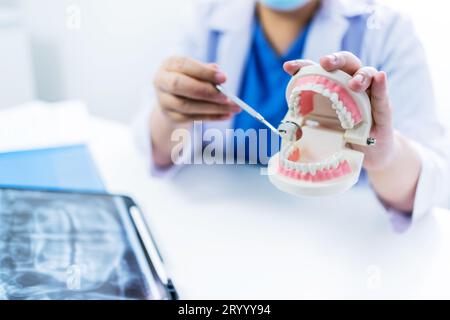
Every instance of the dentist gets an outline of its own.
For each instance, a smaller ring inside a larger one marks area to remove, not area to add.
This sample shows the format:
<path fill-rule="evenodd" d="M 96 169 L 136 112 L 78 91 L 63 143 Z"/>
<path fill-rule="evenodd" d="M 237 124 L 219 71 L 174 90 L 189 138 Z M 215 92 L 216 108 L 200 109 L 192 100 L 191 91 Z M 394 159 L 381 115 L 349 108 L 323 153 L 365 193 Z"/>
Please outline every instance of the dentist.
<path fill-rule="evenodd" d="M 359 149 L 366 154 L 364 166 L 372 187 L 387 207 L 393 210 L 419 217 L 437 205 L 447 204 L 450 187 L 450 148 L 446 145 L 445 130 L 436 116 L 432 87 L 423 49 L 409 20 L 398 13 L 373 1 L 363 0 L 225 0 L 204 2 L 196 10 L 197 15 L 191 29 L 187 30 L 180 50 L 164 62 L 155 78 L 155 106 L 144 119 L 146 123 L 147 143 L 155 172 L 168 175 L 175 170 L 171 157 L 172 150 L 171 133 L 178 128 L 193 130 L 193 120 L 203 120 L 206 128 L 262 129 L 258 122 L 247 115 L 214 88 L 213 84 L 222 84 L 258 110 L 270 122 L 277 125 L 286 114 L 285 89 L 290 77 L 303 67 L 317 61 L 328 71 L 341 69 L 354 77 L 348 85 L 355 91 L 368 91 L 371 99 L 374 127 L 371 135 L 377 139 L 377 146 Z"/>

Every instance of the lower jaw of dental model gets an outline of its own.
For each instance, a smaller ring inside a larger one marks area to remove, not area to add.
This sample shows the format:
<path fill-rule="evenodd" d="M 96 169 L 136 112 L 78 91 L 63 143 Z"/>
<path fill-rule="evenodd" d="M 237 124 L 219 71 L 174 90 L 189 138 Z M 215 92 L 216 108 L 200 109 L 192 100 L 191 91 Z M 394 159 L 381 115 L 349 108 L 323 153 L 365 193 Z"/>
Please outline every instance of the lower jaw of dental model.
<path fill-rule="evenodd" d="M 279 166 L 278 173 L 284 176 L 299 180 L 315 182 L 320 182 L 330 180 L 344 176 L 348 174 L 351 174 L 352 170 L 348 160 L 344 158 L 342 152 L 338 152 L 329 158 L 318 162 L 299 162 L 298 159 L 300 155 L 300 149 L 297 147 L 292 147 L 287 150 L 286 154 L 280 162 Z"/>
<path fill-rule="evenodd" d="M 274 185 L 281 190 L 296 195 L 317 196 L 330 195 L 346 191 L 358 182 L 364 158 L 363 153 L 350 149 L 349 144 L 366 145 L 372 124 L 370 101 L 366 93 L 355 93 L 348 88 L 347 84 L 351 77 L 343 72 L 337 71 L 330 73 L 325 71 L 319 66 L 311 66 L 302 69 L 299 73 L 292 78 L 288 86 L 286 98 L 289 106 L 289 110 L 282 125 L 284 135 L 281 151 L 270 160 L 269 167 L 269 178 Z M 303 135 L 299 141 L 295 132 L 288 132 L 286 123 L 294 123 L 301 128 Z"/>

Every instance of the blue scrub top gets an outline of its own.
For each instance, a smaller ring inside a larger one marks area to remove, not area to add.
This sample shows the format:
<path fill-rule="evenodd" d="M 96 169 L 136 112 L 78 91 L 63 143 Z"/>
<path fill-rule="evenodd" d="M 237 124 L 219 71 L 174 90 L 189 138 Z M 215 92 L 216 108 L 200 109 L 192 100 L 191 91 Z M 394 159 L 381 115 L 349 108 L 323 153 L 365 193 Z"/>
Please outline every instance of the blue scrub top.
<path fill-rule="evenodd" d="M 239 95 L 242 99 L 259 112 L 273 125 L 277 127 L 283 119 L 287 112 L 287 105 L 285 97 L 286 88 L 291 77 L 282 69 L 285 61 L 303 58 L 304 49 L 310 27 L 310 23 L 306 26 L 285 54 L 279 56 L 269 42 L 258 19 L 255 19 L 253 37 L 248 59 L 243 75 Z M 271 147 L 272 141 L 279 147 L 279 137 L 267 130 L 267 138 L 258 134 L 258 163 L 267 164 L 267 158 L 280 150 Z M 251 128 L 258 130 L 267 128 L 265 126 L 244 112 L 242 112 L 235 117 L 234 124 L 234 129 L 242 129 L 245 131 Z M 246 161 L 249 161 L 248 140 L 245 147 Z M 260 138 L 266 140 L 260 142 Z M 237 155 L 237 149 L 234 154 Z"/>

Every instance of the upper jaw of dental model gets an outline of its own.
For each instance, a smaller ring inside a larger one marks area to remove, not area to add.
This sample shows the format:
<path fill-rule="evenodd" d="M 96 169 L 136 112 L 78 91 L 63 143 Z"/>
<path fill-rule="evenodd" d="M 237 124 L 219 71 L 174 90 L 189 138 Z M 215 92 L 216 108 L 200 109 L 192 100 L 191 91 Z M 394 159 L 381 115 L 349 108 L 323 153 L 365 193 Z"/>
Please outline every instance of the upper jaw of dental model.
<path fill-rule="evenodd" d="M 336 82 L 322 75 L 309 75 L 304 77 L 298 78 L 295 82 L 288 101 L 290 114 L 292 117 L 305 116 L 312 112 L 314 108 L 314 98 L 315 94 L 319 94 L 329 99 L 332 107 L 336 112 L 342 127 L 347 130 L 352 129 L 362 121 L 362 115 L 357 105 L 348 91 L 342 86 Z"/>
<path fill-rule="evenodd" d="M 281 175 L 295 179 L 313 182 L 320 182 L 335 179 L 351 173 L 352 169 L 348 160 L 344 156 L 343 151 L 337 152 L 330 157 L 319 162 L 303 162 L 299 161 L 301 156 L 300 153 L 300 149 L 294 145 L 292 145 L 281 152 L 283 153 L 280 158 L 280 164 L 278 168 L 278 171 Z"/>

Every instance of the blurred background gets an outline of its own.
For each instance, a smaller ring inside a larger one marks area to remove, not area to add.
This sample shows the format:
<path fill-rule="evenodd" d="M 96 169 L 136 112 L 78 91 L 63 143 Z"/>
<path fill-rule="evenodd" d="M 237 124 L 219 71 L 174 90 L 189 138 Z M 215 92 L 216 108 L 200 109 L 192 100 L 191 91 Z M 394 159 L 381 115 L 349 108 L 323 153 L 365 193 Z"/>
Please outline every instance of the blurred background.
<path fill-rule="evenodd" d="M 168 0 L 162 1 L 130 0 L 0 0 L 0 84 L 8 84 L 0 86 L 0 108 L 5 108 L 36 99 L 52 102 L 73 99 L 85 101 L 91 113 L 127 123 L 137 113 L 146 87 L 150 87 L 153 75 L 162 59 L 177 40 L 177 27 L 188 14 L 193 0 Z M 450 60 L 445 56 L 449 46 L 447 33 L 450 29 L 450 20 L 447 16 L 450 5 L 447 1 L 392 0 L 388 3 L 410 14 L 424 43 L 431 67 L 441 115 L 450 121 L 450 94 L 448 76 L 450 72 Z"/>

